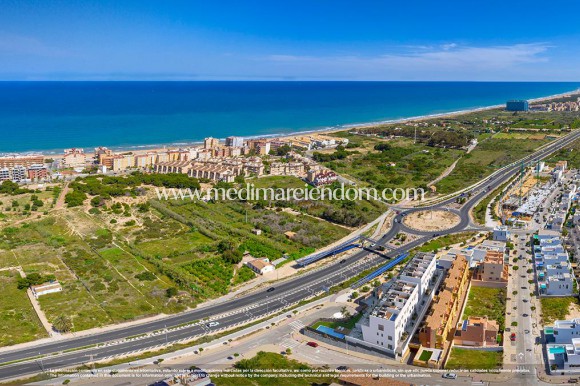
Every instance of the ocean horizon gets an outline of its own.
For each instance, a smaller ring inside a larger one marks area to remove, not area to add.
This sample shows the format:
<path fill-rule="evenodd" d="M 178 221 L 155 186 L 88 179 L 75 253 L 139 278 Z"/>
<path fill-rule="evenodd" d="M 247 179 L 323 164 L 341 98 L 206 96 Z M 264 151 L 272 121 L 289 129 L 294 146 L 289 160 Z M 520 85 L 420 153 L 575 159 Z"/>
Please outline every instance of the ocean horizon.
<path fill-rule="evenodd" d="M 246 137 L 288 135 L 294 133 L 346 127 L 475 109 L 504 104 L 508 99 L 532 99 L 574 91 L 580 89 L 580 82 L 376 82 L 324 81 L 175 81 L 168 82 L 144 81 L 112 82 L 108 81 L 81 81 L 54 82 L 11 81 L 0 83 L 0 136 L 5 139 L 0 142 L 0 153 L 37 152 L 52 154 L 71 147 L 84 148 L 88 151 L 97 146 L 106 146 L 113 149 L 143 149 L 164 146 L 176 146 L 197 143 L 207 137 L 223 138 L 231 135 Z"/>

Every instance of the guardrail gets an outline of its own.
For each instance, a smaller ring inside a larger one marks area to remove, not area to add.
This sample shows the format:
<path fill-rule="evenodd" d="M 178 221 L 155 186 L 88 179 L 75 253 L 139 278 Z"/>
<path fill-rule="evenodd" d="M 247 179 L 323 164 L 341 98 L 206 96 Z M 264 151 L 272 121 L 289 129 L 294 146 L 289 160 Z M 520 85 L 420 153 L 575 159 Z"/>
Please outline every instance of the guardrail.
<path fill-rule="evenodd" d="M 383 266 L 351 285 L 351 288 L 354 289 L 359 287 L 374 279 L 393 267 L 409 256 L 409 252 L 406 252 L 399 255 L 395 258 Z"/>

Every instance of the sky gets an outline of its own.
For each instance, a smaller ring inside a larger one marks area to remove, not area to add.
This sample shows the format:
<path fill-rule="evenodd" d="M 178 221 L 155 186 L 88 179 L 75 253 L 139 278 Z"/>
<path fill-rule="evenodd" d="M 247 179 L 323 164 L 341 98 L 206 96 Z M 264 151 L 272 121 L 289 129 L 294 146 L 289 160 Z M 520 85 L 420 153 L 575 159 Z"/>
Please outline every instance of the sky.
<path fill-rule="evenodd" d="M 0 0 L 0 80 L 329 80 L 532 81 L 580 81 L 580 0 L 564 0 L 552 2 L 532 0 L 440 0 L 436 1 L 294 0 L 290 1 L 220 0 L 60 1 Z"/>

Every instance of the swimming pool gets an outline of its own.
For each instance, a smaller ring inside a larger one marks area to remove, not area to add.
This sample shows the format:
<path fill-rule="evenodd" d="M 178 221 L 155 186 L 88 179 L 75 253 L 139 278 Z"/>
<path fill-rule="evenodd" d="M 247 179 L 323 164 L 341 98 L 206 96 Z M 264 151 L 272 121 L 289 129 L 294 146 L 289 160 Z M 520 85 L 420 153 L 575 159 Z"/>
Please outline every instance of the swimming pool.
<path fill-rule="evenodd" d="M 319 325 L 316 329 L 316 330 L 324 333 L 331 336 L 335 337 L 339 339 L 344 339 L 345 335 L 340 333 L 335 332 L 334 329 L 331 328 L 323 325 Z"/>

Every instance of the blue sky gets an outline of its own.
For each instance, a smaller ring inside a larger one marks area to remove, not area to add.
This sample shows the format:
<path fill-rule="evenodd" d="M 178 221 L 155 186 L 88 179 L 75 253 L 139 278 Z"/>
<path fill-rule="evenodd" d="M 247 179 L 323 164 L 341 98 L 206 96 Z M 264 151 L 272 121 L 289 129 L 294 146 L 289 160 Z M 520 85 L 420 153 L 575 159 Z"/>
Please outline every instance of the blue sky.
<path fill-rule="evenodd" d="M 284 1 L 173 1 L 169 0 L 149 1 L 56 1 L 0 0 L 0 80 L 77 80 L 175 80 L 180 79 L 205 80 L 493 80 L 580 81 L 580 0 L 564 0 L 556 2 L 503 0 L 377 1 L 308 0 Z"/>

